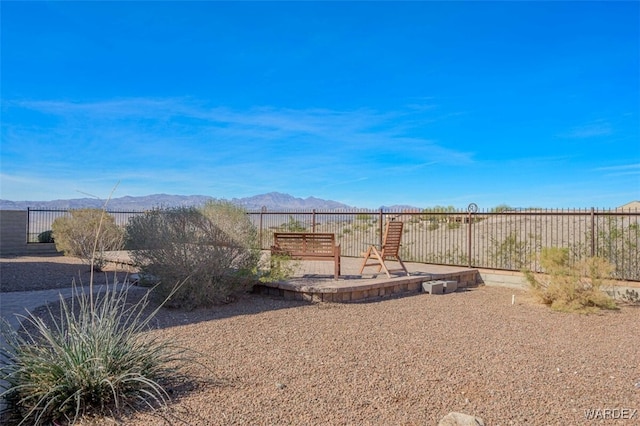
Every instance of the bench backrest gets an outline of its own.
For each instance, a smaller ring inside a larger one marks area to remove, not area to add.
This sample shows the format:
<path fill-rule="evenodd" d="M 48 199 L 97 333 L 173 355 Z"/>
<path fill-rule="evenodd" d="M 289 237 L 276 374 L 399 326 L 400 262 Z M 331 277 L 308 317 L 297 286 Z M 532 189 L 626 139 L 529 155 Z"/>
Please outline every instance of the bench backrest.
<path fill-rule="evenodd" d="M 274 233 L 274 246 L 280 251 L 292 256 L 313 255 L 320 255 L 333 256 L 336 250 L 335 239 L 335 235 L 331 233 Z"/>

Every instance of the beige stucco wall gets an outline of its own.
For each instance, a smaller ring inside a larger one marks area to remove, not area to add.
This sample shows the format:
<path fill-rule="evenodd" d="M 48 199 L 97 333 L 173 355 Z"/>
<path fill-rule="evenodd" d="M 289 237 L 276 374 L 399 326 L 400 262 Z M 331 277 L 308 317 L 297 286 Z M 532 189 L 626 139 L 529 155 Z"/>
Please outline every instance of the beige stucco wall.
<path fill-rule="evenodd" d="M 0 256 L 26 255 L 33 254 L 53 254 L 57 253 L 54 244 L 45 244 L 37 243 L 27 244 L 27 211 L 15 210 L 0 210 Z"/>

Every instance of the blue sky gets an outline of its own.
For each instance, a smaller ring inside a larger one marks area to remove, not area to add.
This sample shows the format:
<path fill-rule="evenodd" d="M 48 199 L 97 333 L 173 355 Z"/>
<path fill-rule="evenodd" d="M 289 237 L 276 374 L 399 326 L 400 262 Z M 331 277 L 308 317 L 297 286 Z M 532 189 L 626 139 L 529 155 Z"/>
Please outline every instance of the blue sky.
<path fill-rule="evenodd" d="M 85 197 L 84 192 L 105 198 L 119 181 L 115 196 L 161 193 L 236 198 L 276 191 L 303 198 L 314 196 L 366 208 L 397 204 L 464 207 L 471 201 L 486 209 L 503 203 L 515 207 L 615 207 L 640 198 L 640 2 L 89 2 L 1 2 L 1 198 L 11 200 L 47 200 Z"/>

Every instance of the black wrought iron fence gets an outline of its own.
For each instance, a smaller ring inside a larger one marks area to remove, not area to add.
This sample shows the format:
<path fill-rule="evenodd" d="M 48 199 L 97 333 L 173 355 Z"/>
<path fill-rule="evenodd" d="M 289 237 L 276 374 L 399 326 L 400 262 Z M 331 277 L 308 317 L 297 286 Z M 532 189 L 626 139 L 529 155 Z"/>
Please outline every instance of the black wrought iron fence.
<path fill-rule="evenodd" d="M 381 244 L 384 223 L 388 220 L 400 220 L 405 222 L 402 251 L 403 259 L 408 261 L 495 269 L 540 271 L 540 253 L 543 247 L 567 248 L 572 262 L 592 256 L 604 257 L 615 266 L 615 278 L 640 281 L 640 212 L 612 210 L 526 210 L 493 212 L 463 211 L 344 211 L 340 212 L 298 211 L 269 211 L 264 210 L 247 212 L 259 229 L 261 248 L 268 249 L 273 239 L 273 232 L 286 231 L 327 232 L 334 233 L 341 245 L 341 251 L 344 256 L 358 256 L 370 244 Z"/>
<path fill-rule="evenodd" d="M 27 243 L 39 243 L 48 242 L 49 235 L 53 223 L 57 218 L 65 216 L 70 216 L 70 210 L 64 209 L 34 209 L 28 208 L 27 221 Z M 137 215 L 144 214 L 144 211 L 107 211 L 107 213 L 114 217 L 115 222 L 119 226 L 126 226 L 130 218 Z"/>
<path fill-rule="evenodd" d="M 604 257 L 614 265 L 616 278 L 640 281 L 640 211 L 602 210 L 547 210 L 475 211 L 435 211 L 431 210 L 415 211 L 360 210 L 344 211 L 306 211 L 292 210 L 268 211 L 264 208 L 259 211 L 247 211 L 248 215 L 258 229 L 260 247 L 268 250 L 273 240 L 273 233 L 280 231 L 327 232 L 336 234 L 343 255 L 357 257 L 371 244 L 381 244 L 384 223 L 389 220 L 399 220 L 405 222 L 401 256 L 407 261 L 496 269 L 541 271 L 539 255 L 543 247 L 567 248 L 573 262 L 590 256 Z M 50 229 L 55 218 L 70 213 L 66 210 L 28 209 L 28 242 L 38 242 L 38 236 Z M 118 225 L 124 226 L 132 216 L 145 213 L 141 211 L 111 211 Z"/>

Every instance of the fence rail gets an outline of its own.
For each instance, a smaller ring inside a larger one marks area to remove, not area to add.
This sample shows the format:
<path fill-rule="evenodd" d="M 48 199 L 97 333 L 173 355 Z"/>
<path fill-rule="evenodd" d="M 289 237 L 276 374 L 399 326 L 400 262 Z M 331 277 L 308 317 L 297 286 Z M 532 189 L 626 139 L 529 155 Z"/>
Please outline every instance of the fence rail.
<path fill-rule="evenodd" d="M 640 211 L 587 209 L 581 210 L 545 210 L 489 211 L 439 211 L 432 210 L 410 211 L 357 210 L 349 211 L 304 211 L 294 210 L 268 211 L 264 208 L 259 211 L 247 211 L 248 215 L 258 230 L 260 247 L 268 250 L 273 240 L 273 233 L 281 231 L 330 232 L 335 234 L 344 256 L 358 256 L 371 244 L 381 244 L 384 223 L 389 220 L 400 220 L 405 222 L 401 256 L 407 261 L 496 269 L 540 271 L 539 255 L 543 247 L 559 247 L 568 249 L 572 262 L 591 256 L 604 257 L 615 266 L 615 278 L 640 281 Z M 50 228 L 57 215 L 69 214 L 67 210 L 43 210 L 29 209 L 29 241 L 37 241 L 37 236 Z M 110 212 L 123 227 L 132 216 L 145 213 L 140 211 Z"/>
<path fill-rule="evenodd" d="M 52 225 L 55 220 L 60 217 L 71 216 L 71 210 L 65 209 L 37 209 L 27 208 L 27 244 L 48 242 L 46 233 L 52 229 Z M 130 218 L 137 215 L 144 214 L 144 211 L 107 211 L 107 213 L 113 216 L 117 225 L 125 228 Z"/>

